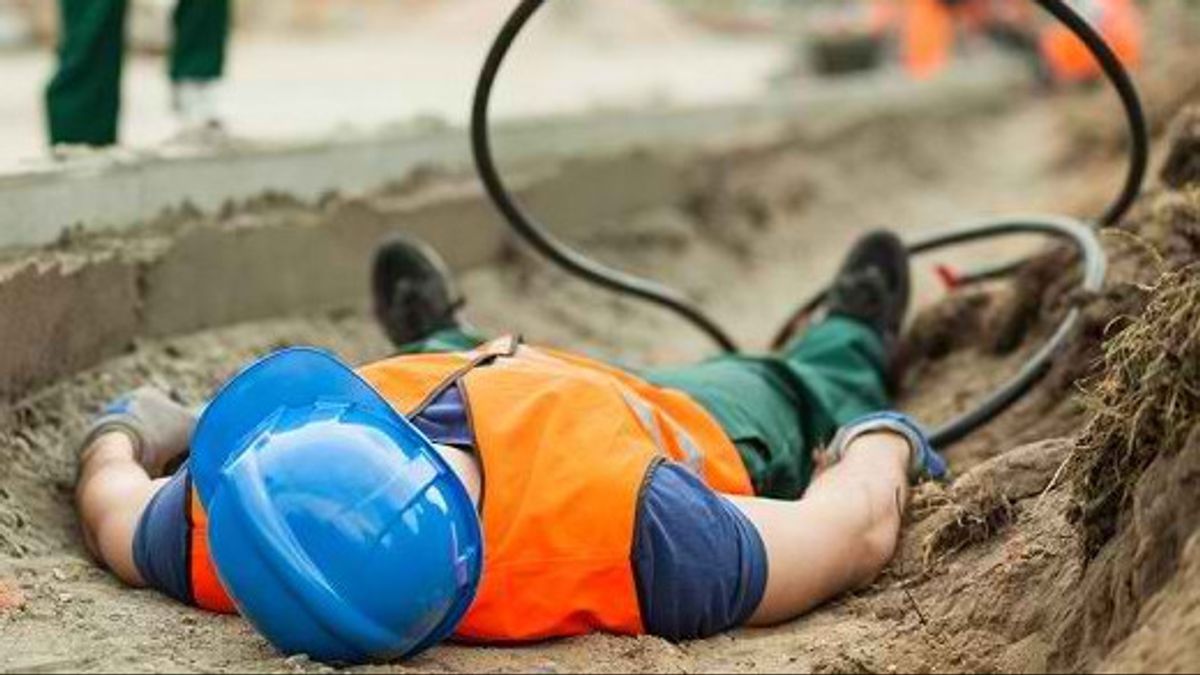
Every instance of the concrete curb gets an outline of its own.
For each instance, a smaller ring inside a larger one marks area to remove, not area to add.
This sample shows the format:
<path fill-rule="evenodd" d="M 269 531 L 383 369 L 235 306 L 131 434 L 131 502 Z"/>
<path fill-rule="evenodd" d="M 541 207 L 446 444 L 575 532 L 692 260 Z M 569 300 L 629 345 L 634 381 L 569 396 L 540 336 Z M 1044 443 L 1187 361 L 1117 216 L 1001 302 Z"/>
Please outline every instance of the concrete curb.
<path fill-rule="evenodd" d="M 498 258 L 509 235 L 474 182 L 445 180 L 428 190 L 376 186 L 405 178 L 424 165 L 462 167 L 468 150 L 459 132 L 437 132 L 423 137 L 177 160 L 154 159 L 131 164 L 65 168 L 51 173 L 0 179 L 0 216 L 7 227 L 0 236 L 0 287 L 0 401 L 14 401 L 35 389 L 126 351 L 138 338 L 159 338 L 229 324 L 304 313 L 364 310 L 366 302 L 367 268 L 374 247 L 390 233 L 405 232 L 420 237 L 444 253 L 457 271 Z M 797 101 L 765 101 L 755 105 L 519 125 L 506 130 L 498 149 L 504 160 L 527 164 L 517 185 L 520 198 L 562 234 L 589 229 L 642 210 L 679 202 L 689 190 L 679 154 L 630 150 L 644 146 L 687 148 L 693 161 L 698 148 L 772 138 L 818 147 L 870 124 L 882 105 L 895 115 L 972 115 L 1001 106 L 1008 92 L 996 82 L 968 78 L 927 90 L 875 91 L 871 97 L 850 92 L 826 101 L 803 101 L 810 114 L 797 123 Z M 274 190 L 288 197 L 253 201 L 236 208 L 229 205 Z M 170 216 L 159 215 L 186 202 L 200 209 Z M 84 227 L 63 238 L 64 226 L 78 222 Z M 333 191 L 366 195 L 352 198 L 326 196 Z"/>
<path fill-rule="evenodd" d="M 466 130 L 437 128 L 276 147 L 256 146 L 172 156 L 118 152 L 89 155 L 62 164 L 0 178 L 0 249 L 43 246 L 55 242 L 65 229 L 79 227 L 90 230 L 135 228 L 184 203 L 214 213 L 228 202 L 245 200 L 267 192 L 282 192 L 303 200 L 316 200 L 329 192 L 359 193 L 399 179 L 429 165 L 460 172 L 473 166 Z M 597 113 L 563 118 L 533 119 L 496 125 L 496 152 L 506 166 L 590 156 L 607 156 L 645 147 L 692 147 L 732 142 L 739 138 L 799 127 L 809 133 L 827 135 L 885 111 L 902 114 L 916 110 L 932 111 L 951 100 L 955 107 L 992 105 L 1021 80 L 1020 72 L 1000 67 L 954 74 L 930 86 L 914 86 L 888 76 L 853 80 L 737 104 L 701 108 Z"/>
<path fill-rule="evenodd" d="M 205 212 L 215 212 L 228 202 L 245 200 L 267 192 L 280 192 L 312 202 L 331 192 L 358 194 L 432 166 L 459 172 L 472 166 L 466 131 L 448 128 L 422 134 L 406 134 L 278 148 L 255 148 L 179 157 L 130 156 L 94 154 L 45 171 L 0 178 L 0 248 L 43 246 L 55 242 L 66 228 L 79 227 L 89 230 L 130 229 L 155 218 L 164 211 L 188 203 Z M 533 120 L 505 126 L 496 135 L 497 153 L 508 166 L 570 158 L 610 155 L 645 146 L 692 145 L 728 135 L 728 130 L 760 129 L 769 132 L 785 120 L 770 106 L 749 105 L 688 111 L 637 114 L 626 116 L 597 115 L 561 120 Z"/>
<path fill-rule="evenodd" d="M 86 237 L 62 247 L 37 251 L 0 267 L 0 401 L 17 399 L 28 391 L 127 351 L 137 339 L 166 337 L 234 323 L 305 313 L 365 311 L 369 263 L 376 246 L 391 233 L 402 232 L 421 238 L 445 254 L 454 270 L 467 269 L 496 259 L 508 236 L 487 200 L 472 184 L 399 195 L 386 190 L 360 198 L 332 198 L 315 207 L 298 202 L 230 210 L 218 217 L 193 216 L 148 226 L 137 232 Z M 579 162 L 515 181 L 520 199 L 552 220 L 560 231 L 581 230 L 681 198 L 685 186 L 674 166 L 646 155 L 637 154 Z"/>

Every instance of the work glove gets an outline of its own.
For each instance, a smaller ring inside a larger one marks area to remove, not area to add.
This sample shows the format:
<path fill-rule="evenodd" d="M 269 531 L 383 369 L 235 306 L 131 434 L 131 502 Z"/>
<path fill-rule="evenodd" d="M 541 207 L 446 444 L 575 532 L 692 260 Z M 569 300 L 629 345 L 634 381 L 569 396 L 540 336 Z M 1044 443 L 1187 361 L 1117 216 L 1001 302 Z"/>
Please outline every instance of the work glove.
<path fill-rule="evenodd" d="M 171 465 L 186 456 L 197 419 L 194 413 L 155 388 L 144 386 L 109 403 L 89 427 L 82 445 L 83 453 L 102 435 L 113 432 L 125 433 L 132 441 L 136 460 L 153 478 L 163 477 Z"/>
<path fill-rule="evenodd" d="M 909 468 L 909 481 L 914 484 L 929 480 L 947 482 L 951 479 L 946 460 L 932 447 L 924 430 L 908 416 L 897 412 L 880 412 L 860 418 L 843 427 L 835 437 L 826 451 L 826 462 L 831 465 L 841 460 L 853 442 L 862 436 L 883 431 L 894 432 L 906 438 L 913 449 Z"/>

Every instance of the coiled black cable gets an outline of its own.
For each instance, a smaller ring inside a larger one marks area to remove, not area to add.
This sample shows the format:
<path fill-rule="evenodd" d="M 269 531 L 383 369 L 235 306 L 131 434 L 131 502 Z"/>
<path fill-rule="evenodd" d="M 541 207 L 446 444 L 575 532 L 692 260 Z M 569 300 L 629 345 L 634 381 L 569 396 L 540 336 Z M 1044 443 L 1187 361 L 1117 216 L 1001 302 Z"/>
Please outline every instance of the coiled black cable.
<path fill-rule="evenodd" d="M 544 5 L 544 0 L 524 0 L 503 27 L 485 63 L 475 95 L 471 131 L 472 145 L 479 175 L 489 195 L 511 227 L 540 253 L 570 273 L 599 286 L 664 307 L 676 313 L 706 333 L 725 351 L 736 352 L 739 347 L 724 330 L 681 294 L 665 286 L 604 265 L 572 249 L 555 238 L 519 206 L 507 188 L 496 167 L 490 139 L 489 108 L 495 82 L 503 64 L 516 39 L 530 19 Z"/>
<path fill-rule="evenodd" d="M 484 63 L 472 107 L 471 138 L 477 169 L 486 190 L 509 225 L 536 250 L 568 272 L 609 290 L 638 298 L 673 311 L 706 333 L 726 352 L 739 351 L 735 341 L 719 326 L 678 291 L 604 265 L 558 241 L 519 205 L 500 176 L 492 150 L 489 121 L 490 104 L 496 80 L 517 38 L 546 0 L 523 0 L 505 23 Z M 1099 222 L 1108 226 L 1123 218 L 1140 193 L 1148 166 L 1148 131 L 1142 106 L 1135 86 L 1121 62 L 1100 33 L 1063 0 L 1033 0 L 1077 35 L 1094 55 L 1119 94 L 1128 117 L 1131 137 L 1131 162 L 1124 187 Z M 990 221 L 958 228 L 913 243 L 910 250 L 915 254 L 986 238 L 1021 233 L 1043 233 L 1073 241 L 1079 249 L 1085 264 L 1084 290 L 1098 292 L 1103 286 L 1107 260 L 1092 227 L 1068 218 L 1040 216 Z M 1047 343 L 1023 366 L 1018 374 L 974 409 L 941 426 L 931 436 L 936 447 L 944 447 L 957 442 L 1010 407 L 1041 380 L 1077 329 L 1082 314 L 1077 307 L 1069 313 Z M 790 337 L 804 317 L 823 302 L 824 292 L 798 310 L 775 341 L 778 345 Z M 974 274 L 969 280 L 990 279 L 1018 268 L 1020 263 Z"/>
<path fill-rule="evenodd" d="M 920 239 L 911 244 L 910 251 L 917 254 L 988 238 L 1020 234 L 1045 234 L 1073 243 L 1079 251 L 1083 264 L 1084 274 L 1081 286 L 1086 295 L 1093 295 L 1103 290 L 1107 269 L 1107 258 L 1094 229 L 1075 219 L 1043 215 L 990 221 L 952 229 L 944 233 Z M 971 410 L 940 426 L 931 433 L 931 443 L 938 448 L 944 448 L 961 440 L 996 417 L 1022 398 L 1042 380 L 1075 335 L 1082 319 L 1082 309 L 1073 307 L 1048 340 L 1021 368 L 1019 372 Z"/>

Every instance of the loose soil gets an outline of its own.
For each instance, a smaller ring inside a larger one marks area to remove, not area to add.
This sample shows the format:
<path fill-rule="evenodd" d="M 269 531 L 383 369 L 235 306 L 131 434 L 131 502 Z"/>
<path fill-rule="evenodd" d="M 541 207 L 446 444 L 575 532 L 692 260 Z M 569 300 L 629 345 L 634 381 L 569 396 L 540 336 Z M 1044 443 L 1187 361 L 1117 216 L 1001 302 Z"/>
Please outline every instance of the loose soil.
<path fill-rule="evenodd" d="M 516 649 L 440 647 L 408 663 L 360 669 L 366 672 L 536 671 L 933 672 L 965 670 L 1194 669 L 1200 666 L 1200 549 L 1196 503 L 1200 432 L 1163 435 L 1163 447 L 1147 447 L 1130 429 L 1090 424 L 1114 384 L 1106 378 L 1138 361 L 1117 349 L 1108 351 L 1108 372 L 1102 368 L 1102 339 L 1121 329 L 1159 336 L 1169 312 L 1149 312 L 1154 285 L 1186 295 L 1187 281 L 1159 282 L 1158 273 L 1195 259 L 1200 223 L 1200 187 L 1149 194 L 1123 235 L 1110 237 L 1115 270 L 1108 292 L 1090 301 L 1086 337 L 1037 392 L 949 454 L 958 479 L 950 488 L 924 487 L 917 493 L 896 561 L 877 585 L 775 630 L 742 631 L 691 644 L 599 636 Z M 1050 99 L 982 116 L 879 120 L 825 148 L 791 138 L 691 160 L 691 197 L 604 227 L 579 243 L 601 258 L 685 288 L 747 344 L 765 344 L 776 324 L 833 272 L 852 238 L 876 226 L 915 232 L 989 214 L 1064 209 L 1084 216 L 1097 212 L 1120 181 L 1120 159 L 1094 159 L 1085 177 L 1062 169 L 1076 138 L 1062 133 L 1066 102 Z M 269 321 L 136 345 L 128 355 L 34 393 L 0 419 L 0 671 L 321 671 L 327 668 L 300 658 L 282 659 L 242 621 L 193 613 L 149 592 L 125 590 L 90 562 L 80 544 L 70 498 L 76 468 L 73 440 L 99 404 L 120 392 L 150 382 L 198 404 L 248 359 L 284 345 L 315 343 L 358 363 L 385 356 L 389 348 L 371 321 L 359 316 L 316 316 Z M 903 407 L 933 423 L 961 410 L 1011 374 L 1073 299 L 1061 271 L 1070 260 L 1052 249 L 1013 282 L 944 298 L 927 261 L 920 264 L 920 304 L 907 350 L 911 365 Z M 576 283 L 515 247 L 501 263 L 464 275 L 471 319 L 489 332 L 520 331 L 530 339 L 640 364 L 687 361 L 712 353 L 705 340 L 674 319 Z M 959 267 L 1031 250 L 1027 241 L 938 257 Z M 1129 465 L 1120 482 L 1100 480 L 1115 454 Z M 1154 397 L 1153 419 L 1176 424 L 1169 403 Z M 1151 395 L 1135 378 L 1118 398 Z M 1078 380 L 1091 377 L 1093 398 L 1075 397 Z M 1178 337 L 1180 357 L 1195 357 L 1193 342 Z M 1200 384 L 1189 379 L 1178 390 L 1194 394 Z"/>

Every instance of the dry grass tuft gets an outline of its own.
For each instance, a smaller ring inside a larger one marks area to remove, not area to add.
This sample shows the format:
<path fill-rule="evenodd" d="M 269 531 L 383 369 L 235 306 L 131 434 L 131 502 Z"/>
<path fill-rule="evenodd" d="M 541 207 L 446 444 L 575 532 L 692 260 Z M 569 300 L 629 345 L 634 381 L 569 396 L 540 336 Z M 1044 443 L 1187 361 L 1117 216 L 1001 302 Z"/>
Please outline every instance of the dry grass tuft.
<path fill-rule="evenodd" d="M 948 495 L 939 516 L 939 520 L 933 530 L 922 542 L 923 563 L 930 570 L 952 555 L 975 545 L 989 541 L 1013 522 L 1017 513 L 1017 506 L 998 490 L 985 490 L 969 498 L 957 499 Z"/>
<path fill-rule="evenodd" d="M 1151 289 L 1147 305 L 1141 315 L 1129 318 L 1123 329 L 1104 344 L 1103 373 L 1084 384 L 1084 401 L 1094 416 L 1079 440 L 1079 451 L 1084 463 L 1076 481 L 1087 552 L 1092 556 L 1114 535 L 1134 485 L 1146 468 L 1161 454 L 1179 452 L 1200 415 L 1200 264 L 1165 273 Z"/>

